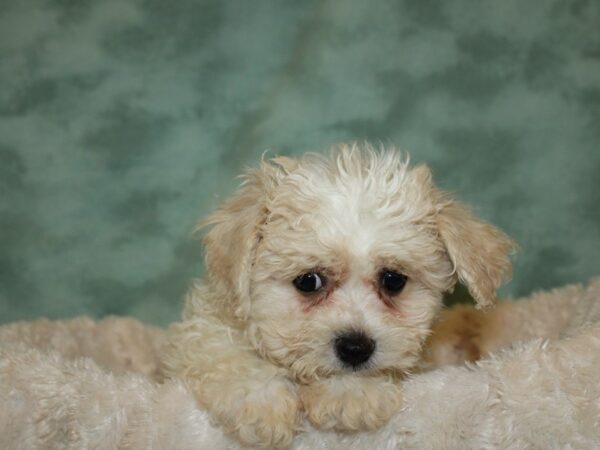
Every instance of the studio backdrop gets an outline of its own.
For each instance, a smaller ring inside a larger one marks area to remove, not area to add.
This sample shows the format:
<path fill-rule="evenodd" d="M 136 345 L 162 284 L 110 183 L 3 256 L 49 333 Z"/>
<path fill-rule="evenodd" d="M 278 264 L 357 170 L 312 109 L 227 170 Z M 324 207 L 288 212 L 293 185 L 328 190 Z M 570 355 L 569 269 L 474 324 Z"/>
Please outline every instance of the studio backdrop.
<path fill-rule="evenodd" d="M 428 162 L 439 185 L 471 205 L 479 215 L 501 227 L 521 244 L 512 282 L 504 288 L 503 295 L 519 296 L 537 289 L 583 281 L 600 272 L 600 2 L 594 0 L 542 1 L 343 0 L 273 1 L 176 0 L 3 0 L 0 4 L 0 322 L 44 316 L 55 318 L 89 315 L 128 314 L 159 325 L 177 319 L 187 285 L 203 271 L 200 245 L 191 235 L 196 222 L 237 186 L 236 174 L 264 157 L 322 151 L 337 141 L 364 140 L 397 146 L 411 155 L 412 162 Z"/>

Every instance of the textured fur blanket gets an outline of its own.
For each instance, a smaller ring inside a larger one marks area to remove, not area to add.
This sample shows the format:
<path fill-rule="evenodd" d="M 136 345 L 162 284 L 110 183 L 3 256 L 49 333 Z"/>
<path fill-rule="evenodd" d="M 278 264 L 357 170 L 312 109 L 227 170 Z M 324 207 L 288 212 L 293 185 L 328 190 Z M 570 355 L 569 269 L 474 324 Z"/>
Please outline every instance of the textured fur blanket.
<path fill-rule="evenodd" d="M 170 380 L 162 384 L 155 380 L 158 365 L 157 348 L 161 345 L 162 331 L 130 319 L 109 318 L 96 323 L 87 317 L 54 323 L 46 320 L 8 324 L 0 329 L 0 449 L 65 449 L 69 448 L 138 449 L 238 449 L 238 445 L 210 423 L 206 414 L 198 408 L 183 382 Z M 315 431 L 309 427 L 294 442 L 294 449 L 408 449 L 509 448 L 513 449 L 600 448 L 600 327 L 597 308 L 583 311 L 578 326 L 568 331 L 558 340 L 523 342 L 469 367 L 447 367 L 412 377 L 404 385 L 404 406 L 388 425 L 376 432 L 340 435 Z M 598 298 L 600 281 L 587 287 L 584 296 Z"/>

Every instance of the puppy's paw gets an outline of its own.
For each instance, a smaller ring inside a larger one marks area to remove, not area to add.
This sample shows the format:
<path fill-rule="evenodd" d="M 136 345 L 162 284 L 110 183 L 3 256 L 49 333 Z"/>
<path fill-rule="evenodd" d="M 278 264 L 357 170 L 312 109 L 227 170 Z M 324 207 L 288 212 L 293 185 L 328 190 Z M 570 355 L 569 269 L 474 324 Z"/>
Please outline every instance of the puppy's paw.
<path fill-rule="evenodd" d="M 222 427 L 228 432 L 234 435 L 242 444 L 253 447 L 268 448 L 285 448 L 290 446 L 294 436 L 301 427 L 301 416 L 299 399 L 292 383 L 286 380 L 273 379 L 266 383 L 255 383 L 244 385 L 214 387 L 218 389 L 228 391 L 221 396 L 213 396 L 211 404 L 206 406 Z"/>
<path fill-rule="evenodd" d="M 323 430 L 351 431 L 370 430 L 383 426 L 399 408 L 401 403 L 401 389 L 399 385 L 385 378 L 366 378 L 349 376 L 345 377 L 336 377 L 301 387 L 299 393 L 307 417 L 314 426 Z"/>

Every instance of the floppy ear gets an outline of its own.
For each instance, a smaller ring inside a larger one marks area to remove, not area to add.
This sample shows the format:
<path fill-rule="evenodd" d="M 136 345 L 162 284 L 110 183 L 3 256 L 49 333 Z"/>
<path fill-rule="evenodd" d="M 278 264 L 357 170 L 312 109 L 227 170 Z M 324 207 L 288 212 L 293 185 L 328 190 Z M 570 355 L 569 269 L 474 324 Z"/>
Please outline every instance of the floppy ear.
<path fill-rule="evenodd" d="M 496 291 L 503 282 L 510 276 L 512 267 L 509 256 L 517 249 L 517 244 L 499 229 L 491 225 L 476 219 L 466 207 L 456 201 L 450 200 L 444 203 L 439 210 L 437 218 L 437 225 L 441 237 L 459 280 L 466 285 L 478 308 L 484 308 L 493 305 L 496 300 Z"/>
<path fill-rule="evenodd" d="M 238 191 L 221 205 L 219 209 L 200 223 L 199 227 L 213 226 L 203 238 L 205 249 L 205 261 L 209 279 L 214 284 L 222 298 L 223 305 L 236 318 L 244 320 L 250 311 L 250 275 L 254 260 L 256 248 L 261 238 L 260 233 L 268 212 L 266 207 L 268 192 L 272 190 L 283 173 L 282 165 L 276 161 L 279 167 L 263 162 L 259 168 L 247 172 Z"/>
<path fill-rule="evenodd" d="M 466 285 L 478 308 L 484 308 L 493 305 L 496 300 L 496 291 L 499 287 L 511 274 L 511 264 L 509 256 L 518 249 L 517 244 L 499 229 L 476 218 L 464 205 L 449 198 L 448 195 L 433 186 L 431 172 L 427 165 L 419 165 L 412 171 L 415 180 L 422 190 L 430 192 L 437 210 L 436 223 L 440 237 L 443 242 L 457 277 L 462 283 Z"/>

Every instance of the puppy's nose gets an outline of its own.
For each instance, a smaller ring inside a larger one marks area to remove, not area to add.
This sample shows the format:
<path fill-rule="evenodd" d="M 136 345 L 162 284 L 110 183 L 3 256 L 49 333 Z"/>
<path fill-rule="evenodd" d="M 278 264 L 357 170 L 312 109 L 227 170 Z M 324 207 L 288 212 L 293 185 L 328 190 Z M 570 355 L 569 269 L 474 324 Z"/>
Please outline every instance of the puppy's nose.
<path fill-rule="evenodd" d="M 339 360 L 348 365 L 356 367 L 369 360 L 375 349 L 375 341 L 362 332 L 353 331 L 339 335 L 336 339 L 334 344 L 336 354 Z"/>

